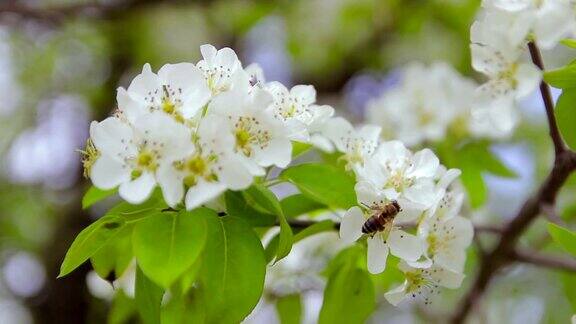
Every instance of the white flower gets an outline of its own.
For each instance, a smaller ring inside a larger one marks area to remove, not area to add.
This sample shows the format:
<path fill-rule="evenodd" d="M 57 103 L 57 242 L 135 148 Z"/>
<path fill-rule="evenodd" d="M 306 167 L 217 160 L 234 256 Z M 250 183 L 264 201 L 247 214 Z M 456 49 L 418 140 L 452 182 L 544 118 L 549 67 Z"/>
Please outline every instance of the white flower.
<path fill-rule="evenodd" d="M 344 153 L 342 157 L 347 163 L 347 168 L 352 169 L 364 165 L 366 158 L 372 154 L 378 145 L 378 141 L 381 131 L 380 127 L 372 125 L 366 125 L 356 129 L 345 119 L 341 117 L 335 117 L 326 121 L 322 131 L 324 135 L 333 142 L 338 151 Z"/>
<path fill-rule="evenodd" d="M 306 126 L 312 122 L 313 115 L 312 111 L 316 98 L 316 92 L 313 86 L 307 85 L 297 85 L 288 90 L 285 86 L 278 82 L 271 82 L 265 87 L 272 95 L 274 100 L 273 105 L 273 110 L 274 117 L 284 123 L 290 129 L 293 134 L 291 139 L 301 141 L 308 141 L 308 136 Z"/>
<path fill-rule="evenodd" d="M 428 149 L 424 149 L 414 154 L 405 147 L 404 144 L 398 141 L 389 141 L 380 144 L 373 155 L 366 160 L 365 166 L 357 170 L 357 175 L 360 180 L 372 183 L 377 189 L 386 192 L 389 199 L 398 199 L 403 198 L 421 206 L 424 209 L 429 207 L 438 200 L 438 195 L 444 192 L 438 192 L 435 184 L 434 177 L 440 164 L 438 159 L 434 153 Z"/>
<path fill-rule="evenodd" d="M 197 63 L 197 67 L 202 71 L 208 87 L 211 91 L 213 95 L 229 90 L 237 86 L 244 88 L 250 87 L 250 80 L 248 75 L 242 68 L 241 62 L 239 61 L 235 52 L 231 49 L 226 47 L 218 50 L 212 45 L 206 44 L 200 47 L 201 52 L 203 59 Z"/>
<path fill-rule="evenodd" d="M 227 130 L 223 129 L 220 131 L 229 131 L 235 139 L 234 147 L 235 151 L 247 157 L 256 163 L 251 169 L 262 176 L 262 169 L 257 166 L 266 167 L 273 165 L 283 168 L 287 166 L 291 159 L 292 146 L 289 138 L 290 133 L 279 120 L 275 119 L 271 112 L 272 96 L 266 91 L 255 87 L 249 94 L 242 89 L 234 89 L 221 94 L 214 99 L 209 106 L 208 112 L 224 117 L 227 122 Z"/>
<path fill-rule="evenodd" d="M 467 95 L 467 91 L 472 92 L 475 88 L 474 83 L 464 79 L 446 63 L 437 62 L 429 66 L 418 63 L 409 64 L 402 72 L 401 82 L 394 88 L 386 92 L 380 97 L 368 103 L 367 108 L 367 117 L 370 122 L 382 126 L 384 130 L 384 137 L 390 139 L 397 139 L 409 146 L 417 145 L 425 141 L 437 141 L 445 137 L 448 127 L 467 105 L 461 103 L 465 100 L 472 100 Z"/>
<path fill-rule="evenodd" d="M 231 134 L 222 132 L 227 126 L 225 120 L 215 115 L 209 115 L 202 119 L 195 136 L 195 140 L 193 151 L 189 156 L 169 164 L 163 164 L 158 171 L 158 181 L 162 189 L 167 204 L 173 207 L 181 201 L 186 189 L 185 203 L 188 210 L 195 208 L 209 201 L 218 196 L 227 189 L 238 190 L 244 189 L 252 183 L 253 177 L 243 156 L 237 154 L 233 151 L 234 139 Z"/>
<path fill-rule="evenodd" d="M 409 202 L 405 200 L 397 201 L 402 210 L 389 222 L 385 226 L 383 230 L 372 234 L 367 240 L 368 246 L 368 270 L 375 274 L 385 270 L 387 257 L 389 252 L 398 257 L 408 261 L 417 261 L 424 252 L 425 248 L 424 242 L 418 237 L 401 230 L 399 224 L 407 223 L 413 221 L 421 214 L 421 210 L 418 209 Z M 343 217 L 340 228 L 340 237 L 346 242 L 352 242 L 358 239 L 362 236 L 362 227 L 368 218 L 378 213 L 378 211 L 391 202 L 386 192 L 380 191 L 367 182 L 361 182 L 356 185 L 355 189 L 358 197 L 358 201 L 362 207 L 353 207 L 349 209 Z"/>
<path fill-rule="evenodd" d="M 310 137 L 310 143 L 315 147 L 323 151 L 328 152 L 333 152 L 334 146 L 330 139 L 325 135 L 325 129 L 327 124 L 330 120 L 334 114 L 334 110 L 331 106 L 325 105 L 320 106 L 315 106 L 315 109 L 311 112 L 313 113 L 312 122 L 307 126 Z"/>
<path fill-rule="evenodd" d="M 541 76 L 541 71 L 531 63 L 525 63 L 520 60 L 524 47 L 524 38 L 527 31 L 524 23 L 518 23 L 519 27 L 513 28 L 507 23 L 509 18 L 502 14 L 494 13 L 488 13 L 483 20 L 474 22 L 471 28 L 471 38 L 472 64 L 474 69 L 487 75 L 489 80 L 478 89 L 479 97 L 494 100 L 504 97 L 522 98 L 528 95 L 538 86 Z"/>
<path fill-rule="evenodd" d="M 436 184 L 437 199 L 431 207 L 427 211 L 428 216 L 436 213 L 436 209 L 443 208 L 442 215 L 447 219 L 456 215 L 461 209 L 464 199 L 464 194 L 460 186 L 451 186 L 461 174 L 460 170 L 455 168 L 449 169 L 440 164 L 434 177 Z"/>
<path fill-rule="evenodd" d="M 119 108 L 132 124 L 138 117 L 149 112 L 162 111 L 172 116 L 180 123 L 195 117 L 208 101 L 211 95 L 200 70 L 190 63 L 180 63 L 178 64 L 167 64 L 162 67 L 157 74 L 152 72 L 149 64 L 144 65 L 142 72 L 134 78 L 127 90 L 123 88 L 118 88 L 117 99 Z"/>
<path fill-rule="evenodd" d="M 404 273 L 406 279 L 403 284 L 387 292 L 384 297 L 393 305 L 396 306 L 405 299 L 410 298 L 424 300 L 424 304 L 430 304 L 432 296 L 440 292 L 440 287 L 444 287 L 452 289 L 459 288 L 465 275 L 456 273 L 443 269 L 434 266 L 428 269 L 412 268 L 402 261 L 399 265 L 400 270 Z"/>
<path fill-rule="evenodd" d="M 427 245 L 426 256 L 431 259 L 436 266 L 453 272 L 462 273 L 466 258 L 466 249 L 471 243 L 474 234 L 474 230 L 471 221 L 460 216 L 445 217 L 442 211 L 452 208 L 448 206 L 440 206 L 434 215 L 424 217 L 418 228 L 418 235 L 426 241 Z"/>
<path fill-rule="evenodd" d="M 520 116 L 513 97 L 502 97 L 494 99 L 480 93 L 476 95 L 476 102 L 472 109 L 469 127 L 471 133 L 478 137 L 499 138 L 505 137 L 511 134 L 519 122 Z"/>
<path fill-rule="evenodd" d="M 535 37 L 537 44 L 546 49 L 551 49 L 563 38 L 573 33 L 576 26 L 576 14 L 574 10 L 574 2 L 567 0 L 486 0 L 482 2 L 486 8 L 501 10 L 514 15 L 525 15 L 531 17 L 531 23 L 530 27 Z"/>
<path fill-rule="evenodd" d="M 270 82 L 265 87 L 272 95 L 274 100 L 272 112 L 275 118 L 281 121 L 285 126 L 290 134 L 290 139 L 298 141 L 307 142 L 322 150 L 329 152 L 333 151 L 333 145 L 329 138 L 325 135 L 326 124 L 334 114 L 334 109 L 327 105 L 316 105 L 316 92 L 313 86 L 309 85 L 297 85 L 288 90 L 285 86 L 278 82 Z"/>
<path fill-rule="evenodd" d="M 156 112 L 151 114 L 143 115 L 137 119 L 133 127 L 114 117 L 110 117 L 101 122 L 92 122 L 90 129 L 91 140 L 99 152 L 99 156 L 92 166 L 90 172 L 90 176 L 95 186 L 102 189 L 111 189 L 119 185 L 119 195 L 130 203 L 140 203 L 147 199 L 156 185 L 155 173 L 159 167 L 166 163 L 171 163 L 188 155 L 194 147 L 190 145 L 190 131 L 183 125 L 163 113 Z"/>
<path fill-rule="evenodd" d="M 253 63 L 249 65 L 244 69 L 247 74 L 248 74 L 251 86 L 263 87 L 266 83 L 266 79 L 263 70 L 260 65 L 256 63 Z"/>

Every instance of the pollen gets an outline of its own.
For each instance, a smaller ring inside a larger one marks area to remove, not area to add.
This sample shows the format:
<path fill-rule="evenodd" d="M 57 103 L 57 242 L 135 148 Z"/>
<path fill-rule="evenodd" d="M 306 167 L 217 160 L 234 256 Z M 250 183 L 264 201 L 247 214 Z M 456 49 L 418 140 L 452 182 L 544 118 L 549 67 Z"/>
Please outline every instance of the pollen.
<path fill-rule="evenodd" d="M 200 155 L 197 155 L 187 161 L 187 167 L 190 172 L 197 175 L 203 175 L 207 170 L 208 165 Z"/>
<path fill-rule="evenodd" d="M 162 110 L 167 113 L 170 114 L 174 113 L 176 107 L 169 99 L 165 98 L 162 102 Z"/>
<path fill-rule="evenodd" d="M 271 138 L 270 133 L 266 130 L 261 129 L 260 122 L 254 117 L 243 116 L 238 118 L 238 121 L 234 124 L 235 130 L 236 148 L 247 156 L 252 156 L 255 147 L 258 147 L 263 150 L 268 144 Z"/>
<path fill-rule="evenodd" d="M 152 151 L 146 150 L 142 150 L 138 155 L 136 158 L 136 166 L 135 170 L 138 170 L 140 173 L 145 170 L 153 172 L 157 169 L 158 166 L 156 156 Z"/>
<path fill-rule="evenodd" d="M 90 175 L 91 169 L 97 159 L 100 155 L 100 153 L 95 146 L 92 140 L 88 138 L 86 145 L 85 150 L 79 150 L 82 156 L 81 160 L 83 165 L 83 176 L 87 179 Z"/>
<path fill-rule="evenodd" d="M 432 234 L 430 234 L 427 238 L 428 248 L 428 252 L 431 258 L 432 257 L 433 257 L 435 253 L 439 248 L 440 243 L 436 235 Z"/>

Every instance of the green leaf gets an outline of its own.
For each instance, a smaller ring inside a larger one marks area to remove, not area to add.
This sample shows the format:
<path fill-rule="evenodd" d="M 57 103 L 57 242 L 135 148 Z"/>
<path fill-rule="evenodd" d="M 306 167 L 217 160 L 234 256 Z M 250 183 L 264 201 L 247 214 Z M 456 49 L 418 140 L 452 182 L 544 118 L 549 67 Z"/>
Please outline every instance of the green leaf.
<path fill-rule="evenodd" d="M 125 295 L 125 294 L 122 290 L 118 290 L 115 294 L 108 316 L 107 324 L 122 324 L 134 322 L 137 320 L 137 312 L 134 300 Z"/>
<path fill-rule="evenodd" d="M 153 197 L 144 203 L 136 205 L 133 205 L 126 202 L 121 202 L 109 210 L 104 217 L 119 217 L 125 220 L 128 225 L 113 239 L 112 239 L 90 258 L 93 267 L 100 277 L 107 279 L 113 279 L 121 276 L 133 258 L 131 236 L 135 223 L 149 216 L 160 213 L 166 206 L 161 197 Z"/>
<path fill-rule="evenodd" d="M 276 308 L 278 315 L 281 324 L 297 324 L 301 323 L 302 317 L 302 310 L 301 299 L 299 294 L 294 294 L 286 296 L 280 297 L 276 302 Z"/>
<path fill-rule="evenodd" d="M 574 123 L 576 120 L 576 89 L 567 89 L 562 92 L 556 104 L 555 113 L 557 122 L 561 133 L 563 138 L 571 149 L 576 149 L 576 128 L 574 127 Z"/>
<path fill-rule="evenodd" d="M 277 215 L 280 228 L 280 233 L 276 257 L 276 262 L 288 255 L 292 247 L 293 241 L 293 235 L 292 230 L 285 217 L 280 203 L 275 195 L 267 188 L 261 185 L 253 185 L 245 191 L 246 195 L 251 198 L 253 202 L 265 210 L 276 215 Z"/>
<path fill-rule="evenodd" d="M 544 72 L 544 79 L 547 83 L 556 88 L 566 89 L 576 87 L 576 65 L 570 64 L 570 65 L 557 69 Z"/>
<path fill-rule="evenodd" d="M 576 39 L 564 39 L 560 41 L 560 43 L 570 48 L 576 48 Z"/>
<path fill-rule="evenodd" d="M 133 258 L 131 235 L 132 237 L 133 226 L 125 226 L 123 230 L 111 240 L 90 258 L 91 263 L 95 271 L 101 278 L 113 280 L 120 277 L 128 267 Z"/>
<path fill-rule="evenodd" d="M 188 268 L 180 278 L 179 283 L 180 284 L 179 288 L 182 293 L 188 293 L 192 289 L 200 271 L 202 263 L 202 258 L 200 257 L 194 263 L 190 268 Z"/>
<path fill-rule="evenodd" d="M 563 283 L 564 292 L 571 306 L 572 312 L 576 314 L 576 274 L 567 272 L 562 272 L 564 273 L 560 273 L 562 283 Z"/>
<path fill-rule="evenodd" d="M 137 266 L 135 284 L 135 302 L 142 322 L 146 324 L 156 324 L 160 323 L 160 310 L 162 298 L 164 294 L 164 290 L 145 276 L 140 267 Z"/>
<path fill-rule="evenodd" d="M 575 256 L 576 256 L 576 233 L 573 232 L 565 228 L 559 226 L 553 223 L 548 223 L 547 228 L 549 233 L 555 242 L 559 244 L 563 249 Z"/>
<path fill-rule="evenodd" d="M 82 209 L 86 209 L 91 206 L 98 202 L 103 200 L 108 197 L 115 194 L 117 191 L 117 189 L 103 190 L 97 188 L 93 186 L 91 186 L 85 194 L 82 199 Z"/>
<path fill-rule="evenodd" d="M 203 256 L 203 264 L 200 272 L 199 279 L 205 294 L 203 298 L 206 304 L 207 323 L 239 323 L 249 314 L 259 301 L 263 289 L 266 264 L 264 253 L 260 240 L 249 225 L 239 218 L 229 216 L 219 217 L 213 214 L 205 216 L 208 227 L 208 238 Z"/>
<path fill-rule="evenodd" d="M 363 258 L 366 254 L 366 250 L 364 246 L 360 244 L 353 244 L 353 245 L 340 251 L 337 255 L 332 258 L 326 267 L 322 272 L 322 275 L 326 277 L 330 277 L 340 269 L 347 266 L 352 265 L 359 265 Z M 362 263 L 365 264 L 365 262 Z"/>
<path fill-rule="evenodd" d="M 312 147 L 312 144 L 294 141 L 292 143 L 292 159 L 295 159 L 309 151 Z"/>
<path fill-rule="evenodd" d="M 476 168 L 468 166 L 461 166 L 462 171 L 461 178 L 462 183 L 467 191 L 470 202 L 472 208 L 477 208 L 481 206 L 486 202 L 488 195 L 488 191 L 480 170 Z"/>
<path fill-rule="evenodd" d="M 67 252 L 60 269 L 59 277 L 65 276 L 86 261 L 97 252 L 117 235 L 122 232 L 122 230 L 126 224 L 125 220 L 123 218 L 116 216 L 105 216 L 95 222 L 83 230 L 76 238 Z"/>
<path fill-rule="evenodd" d="M 269 263 L 273 261 L 276 255 L 278 247 L 279 239 L 279 234 L 276 234 L 268 243 L 265 248 L 265 256 L 267 263 Z"/>
<path fill-rule="evenodd" d="M 264 213 L 252 207 L 246 200 L 244 196 L 241 192 L 227 191 L 225 194 L 226 210 L 228 214 L 232 216 L 241 218 L 253 226 L 273 226 L 276 222 L 276 215 L 268 213 Z"/>
<path fill-rule="evenodd" d="M 375 308 L 375 290 L 371 279 L 367 271 L 362 269 L 356 268 L 353 264 L 349 264 L 338 270 L 330 276 L 324 294 L 324 301 L 320 312 L 319 319 L 319 324 L 328 323 L 332 324 L 337 323 L 364 323 Z"/>
<path fill-rule="evenodd" d="M 118 204 L 109 210 L 105 215 L 111 215 L 120 216 L 128 222 L 133 223 L 137 222 L 147 217 L 152 215 L 157 214 L 167 207 L 162 197 L 153 197 L 141 204 L 134 205 L 127 202 L 122 202 Z"/>
<path fill-rule="evenodd" d="M 331 207 L 346 209 L 356 205 L 356 195 L 354 190 L 355 182 L 353 178 L 343 170 L 330 165 L 313 163 L 299 165 L 286 169 L 281 173 L 280 177 L 296 185 L 302 193 L 314 200 Z"/>
<path fill-rule="evenodd" d="M 481 206 L 487 201 L 488 193 L 482 174 L 488 172 L 501 177 L 514 177 L 517 175 L 505 165 L 489 150 L 489 142 L 481 141 L 467 144 L 455 151 L 446 159 L 449 166 L 458 168 L 462 170 L 461 180 L 467 192 L 470 199 L 471 207 L 476 208 Z"/>
<path fill-rule="evenodd" d="M 134 229 L 133 240 L 133 250 L 139 265 L 146 276 L 161 286 L 167 288 L 195 262 L 203 249 L 206 239 L 206 227 L 203 215 L 215 213 L 211 210 L 205 209 L 197 209 L 192 211 L 170 212 L 160 213 L 149 217 L 139 222 Z"/>
<path fill-rule="evenodd" d="M 316 201 L 309 198 L 303 194 L 296 194 L 286 197 L 280 201 L 282 208 L 287 219 L 293 218 L 308 213 L 326 208 L 326 206 Z"/>
<path fill-rule="evenodd" d="M 472 164 L 479 166 L 483 170 L 498 176 L 512 178 L 517 177 L 516 173 L 508 168 L 505 164 L 496 157 L 489 148 L 489 143 L 484 141 L 480 142 L 475 142 L 464 146 L 457 152 L 460 161 L 464 162 L 464 165 L 468 167 Z"/>
<path fill-rule="evenodd" d="M 201 290 L 195 289 L 188 294 L 184 295 L 174 296 L 170 300 L 167 305 L 162 308 L 161 315 L 161 324 L 178 324 L 201 323 L 205 323 L 205 315 L 204 302 Z"/>
<path fill-rule="evenodd" d="M 293 245 L 300 241 L 312 235 L 327 231 L 331 231 L 335 229 L 334 223 L 330 220 L 325 220 L 316 223 L 301 230 L 296 233 L 293 238 Z M 268 243 L 265 249 L 266 260 L 269 264 L 274 258 L 276 256 L 279 242 L 279 236 L 277 233 Z"/>

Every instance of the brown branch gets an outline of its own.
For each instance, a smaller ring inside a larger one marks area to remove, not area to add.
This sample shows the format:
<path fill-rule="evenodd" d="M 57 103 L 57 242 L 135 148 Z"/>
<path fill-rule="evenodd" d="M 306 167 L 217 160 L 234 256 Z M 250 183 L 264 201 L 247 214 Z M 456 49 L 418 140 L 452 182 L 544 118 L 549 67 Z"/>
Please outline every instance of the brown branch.
<path fill-rule="evenodd" d="M 534 251 L 523 249 L 516 249 L 508 256 L 515 261 L 532 264 L 539 266 L 566 271 L 572 272 L 576 272 L 576 259 L 572 258 L 566 258 L 558 256 L 546 255 L 540 254 Z"/>
<path fill-rule="evenodd" d="M 527 200 L 514 218 L 507 224 L 502 233 L 501 238 L 492 251 L 488 253 L 482 261 L 479 272 L 470 290 L 464 297 L 452 318 L 452 323 L 463 323 L 467 315 L 482 296 L 487 288 L 493 276 L 505 265 L 511 261 L 510 256 L 519 238 L 541 212 L 543 206 L 554 206 L 557 194 L 569 176 L 576 167 L 576 153 L 568 149 L 563 141 L 556 123 L 554 112 L 554 106 L 548 85 L 543 80 L 540 85 L 540 90 L 546 110 L 550 133 L 555 149 L 555 156 L 554 165 L 545 180 L 541 185 L 536 193 Z M 528 45 L 533 62 L 543 71 L 543 63 L 538 49 L 533 42 Z"/>
<path fill-rule="evenodd" d="M 540 90 L 543 101 L 546 111 L 549 127 L 549 131 L 551 139 L 552 139 L 556 155 L 558 156 L 559 154 L 567 149 L 560 132 L 558 127 L 554 113 L 554 104 L 550 90 L 548 85 L 543 79 L 540 83 Z M 544 71 L 544 66 L 543 62 L 542 57 L 538 48 L 534 42 L 529 42 L 528 46 L 533 63 L 542 71 Z"/>
<path fill-rule="evenodd" d="M 567 225 L 566 224 L 562 218 L 558 214 L 555 209 L 555 206 L 545 204 L 541 206 L 541 208 L 543 213 L 547 218 L 550 222 L 563 226 Z"/>

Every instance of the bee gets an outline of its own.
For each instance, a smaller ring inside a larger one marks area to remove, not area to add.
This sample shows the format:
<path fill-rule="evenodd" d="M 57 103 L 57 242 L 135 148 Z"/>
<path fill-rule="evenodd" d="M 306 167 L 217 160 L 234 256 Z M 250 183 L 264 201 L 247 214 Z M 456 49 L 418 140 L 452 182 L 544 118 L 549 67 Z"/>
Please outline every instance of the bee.
<path fill-rule="evenodd" d="M 365 222 L 362 227 L 362 233 L 374 235 L 376 233 L 384 230 L 387 224 L 389 224 L 394 218 L 402 209 L 396 200 L 392 200 L 391 202 L 383 206 L 373 206 L 369 207 L 373 212 L 372 216 L 368 218 Z"/>

